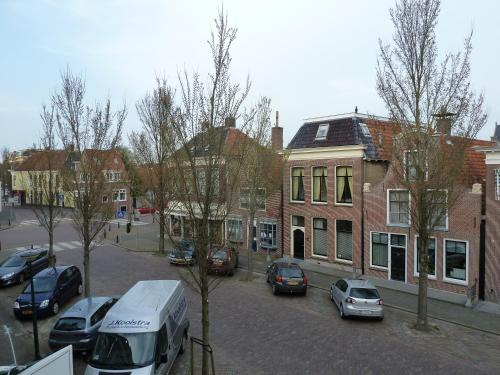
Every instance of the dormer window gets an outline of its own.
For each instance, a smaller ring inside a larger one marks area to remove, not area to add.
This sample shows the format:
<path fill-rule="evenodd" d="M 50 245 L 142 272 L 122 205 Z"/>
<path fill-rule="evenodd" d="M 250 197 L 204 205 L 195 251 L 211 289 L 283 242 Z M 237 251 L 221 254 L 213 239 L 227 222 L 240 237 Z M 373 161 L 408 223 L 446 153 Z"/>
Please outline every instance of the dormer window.
<path fill-rule="evenodd" d="M 317 133 L 315 139 L 316 140 L 322 140 L 326 139 L 329 127 L 329 124 L 320 124 L 318 127 Z"/>
<path fill-rule="evenodd" d="M 368 137 L 372 136 L 371 135 L 369 130 L 366 124 L 362 123 L 359 123 L 360 128 L 362 132 L 363 136 Z"/>

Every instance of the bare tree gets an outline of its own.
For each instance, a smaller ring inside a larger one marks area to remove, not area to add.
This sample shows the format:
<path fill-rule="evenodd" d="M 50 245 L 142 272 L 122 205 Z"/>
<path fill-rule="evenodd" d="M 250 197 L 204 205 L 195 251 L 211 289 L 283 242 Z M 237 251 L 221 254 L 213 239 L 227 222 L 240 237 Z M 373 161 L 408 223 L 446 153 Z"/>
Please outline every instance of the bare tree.
<path fill-rule="evenodd" d="M 240 182 L 239 190 L 240 196 L 245 202 L 245 207 L 248 211 L 247 218 L 247 233 L 252 234 L 254 222 L 257 210 L 262 209 L 265 205 L 266 198 L 272 196 L 280 189 L 282 181 L 283 158 L 275 153 L 271 147 L 271 122 L 270 118 L 271 108 L 270 106 L 271 102 L 269 98 L 262 97 L 251 114 L 251 118 L 247 120 L 248 125 L 246 131 L 246 133 L 250 140 L 244 152 L 245 156 L 241 167 L 244 172 Z M 252 246 L 253 240 L 253 236 L 249 235 L 247 239 L 248 268 L 247 279 L 252 279 L 253 271 Z"/>
<path fill-rule="evenodd" d="M 210 344 L 209 294 L 220 282 L 217 278 L 209 279 L 207 275 L 207 254 L 211 244 L 223 242 L 222 235 L 222 225 L 233 200 L 242 171 L 241 166 L 249 138 L 245 135 L 246 121 L 252 115 L 239 116 L 240 108 L 247 96 L 250 88 L 249 78 L 244 86 L 231 82 L 230 72 L 230 51 L 238 30 L 229 26 L 226 14 L 221 10 L 215 22 L 215 31 L 208 43 L 212 52 L 213 72 L 209 74 L 207 83 L 203 84 L 196 72 L 192 77 L 186 72 L 179 76 L 180 92 L 180 114 L 167 124 L 171 127 L 169 144 L 171 148 L 170 152 L 169 165 L 174 176 L 175 206 L 177 210 L 182 210 L 193 227 L 195 247 L 198 259 L 196 272 L 192 272 L 195 287 L 201 297 L 202 309 L 202 339 L 205 346 Z M 209 358 L 207 352 L 203 350 L 202 373 L 208 374 Z M 240 118 L 240 128 L 236 129 L 234 125 L 237 118 Z"/>
<path fill-rule="evenodd" d="M 31 157 L 33 160 L 32 167 L 29 173 L 32 202 L 31 206 L 34 213 L 41 226 L 47 231 L 49 238 L 49 265 L 55 265 L 55 258 L 53 250 L 54 236 L 54 232 L 61 219 L 63 213 L 61 208 L 59 208 L 59 195 L 61 191 L 60 178 L 60 174 L 61 168 L 64 164 L 66 154 L 64 150 L 57 150 L 55 110 L 53 104 L 49 109 L 44 104 L 40 115 L 43 124 L 41 140 L 41 151 L 34 153 Z"/>
<path fill-rule="evenodd" d="M 428 328 L 427 311 L 428 248 L 430 235 L 434 229 L 440 227 L 447 212 L 463 192 L 463 168 L 466 150 L 486 121 L 486 116 L 483 110 L 483 95 L 474 93 L 470 83 L 471 34 L 465 38 L 463 52 L 446 54 L 439 62 L 435 31 L 440 10 L 440 0 L 400 0 L 390 12 L 391 19 L 395 29 L 391 46 L 379 42 L 380 50 L 377 67 L 377 89 L 400 132 L 394 141 L 392 168 L 399 184 L 408 189 L 412 204 L 410 208 L 411 225 L 418 234 L 420 245 L 418 264 L 419 268 L 419 284 L 417 329 L 423 330 Z"/>
<path fill-rule="evenodd" d="M 171 134 L 173 127 L 172 123 L 178 116 L 178 109 L 174 106 L 172 89 L 168 86 L 166 80 L 157 79 L 157 85 L 152 94 L 148 94 L 135 105 L 144 129 L 140 132 L 132 132 L 130 138 L 137 164 L 140 165 L 146 197 L 154 209 L 158 211 L 160 236 L 159 237 L 159 253 L 165 253 L 165 232 L 170 204 L 174 196 L 173 185 L 173 175 L 168 160 L 173 148 L 171 144 L 174 138 Z"/>
<path fill-rule="evenodd" d="M 58 133 L 64 146 L 68 151 L 67 164 L 65 169 L 64 180 L 65 191 L 73 192 L 73 222 L 83 244 L 84 283 L 85 297 L 90 296 L 90 253 L 97 241 L 99 232 L 103 229 L 107 221 L 112 218 L 113 209 L 111 201 L 103 202 L 103 194 L 110 194 L 110 185 L 106 175 L 108 170 L 112 169 L 114 164 L 118 164 L 120 155 L 116 150 L 120 137 L 123 123 L 127 113 L 125 106 L 116 112 L 112 112 L 109 98 L 104 104 L 97 102 L 94 106 L 90 107 L 84 104 L 85 83 L 82 78 L 73 74 L 69 69 L 61 74 L 62 86 L 60 91 L 55 93 L 52 99 L 57 112 Z"/>

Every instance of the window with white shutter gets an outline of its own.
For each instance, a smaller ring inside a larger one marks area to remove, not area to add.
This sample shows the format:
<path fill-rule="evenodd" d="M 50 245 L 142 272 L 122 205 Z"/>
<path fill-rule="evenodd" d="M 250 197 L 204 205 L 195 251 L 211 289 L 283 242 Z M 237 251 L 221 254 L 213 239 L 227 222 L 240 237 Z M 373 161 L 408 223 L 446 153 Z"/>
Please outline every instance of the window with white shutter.
<path fill-rule="evenodd" d="M 327 220 L 320 218 L 313 218 L 313 255 L 327 256 Z"/>
<path fill-rule="evenodd" d="M 336 220 L 336 258 L 340 260 L 352 261 L 353 246 L 352 227 L 352 221 L 344 220 Z"/>

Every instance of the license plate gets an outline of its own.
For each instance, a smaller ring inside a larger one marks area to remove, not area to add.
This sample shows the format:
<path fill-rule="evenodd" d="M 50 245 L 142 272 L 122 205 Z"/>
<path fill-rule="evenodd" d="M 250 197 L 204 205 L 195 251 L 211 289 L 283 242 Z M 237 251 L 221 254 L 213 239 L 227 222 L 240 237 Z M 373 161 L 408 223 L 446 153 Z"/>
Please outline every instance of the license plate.
<path fill-rule="evenodd" d="M 32 311 L 30 310 L 25 310 L 21 312 L 23 316 L 24 315 L 31 315 L 32 313 Z"/>
<path fill-rule="evenodd" d="M 298 282 L 294 281 L 288 281 L 287 284 L 290 285 L 298 285 Z"/>
<path fill-rule="evenodd" d="M 224 264 L 223 263 L 223 261 L 221 260 L 216 260 L 214 263 L 218 265 Z"/>

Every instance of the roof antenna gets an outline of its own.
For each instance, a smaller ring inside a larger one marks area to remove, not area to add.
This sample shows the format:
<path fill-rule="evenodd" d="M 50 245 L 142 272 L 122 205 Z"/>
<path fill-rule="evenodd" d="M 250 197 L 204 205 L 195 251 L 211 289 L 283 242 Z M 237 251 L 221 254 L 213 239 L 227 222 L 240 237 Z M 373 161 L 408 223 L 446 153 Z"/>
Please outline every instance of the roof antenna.
<path fill-rule="evenodd" d="M 358 112 L 358 108 L 359 107 L 355 106 L 355 114 L 359 113 Z"/>

